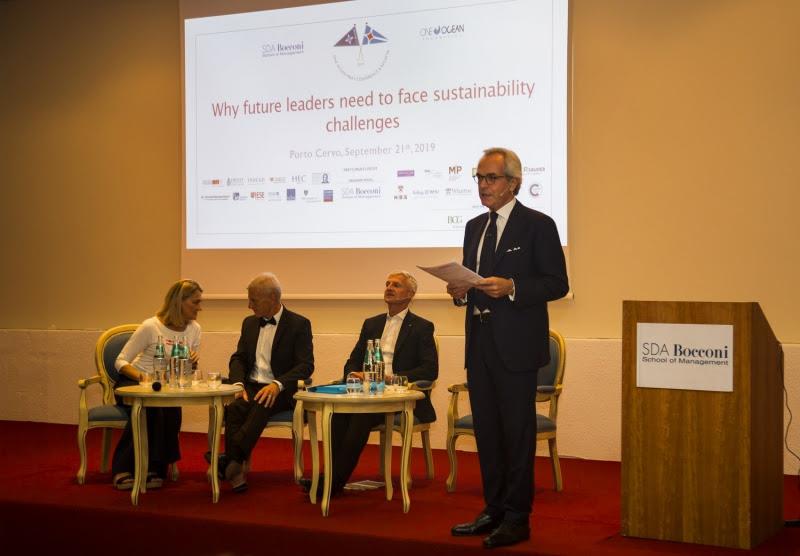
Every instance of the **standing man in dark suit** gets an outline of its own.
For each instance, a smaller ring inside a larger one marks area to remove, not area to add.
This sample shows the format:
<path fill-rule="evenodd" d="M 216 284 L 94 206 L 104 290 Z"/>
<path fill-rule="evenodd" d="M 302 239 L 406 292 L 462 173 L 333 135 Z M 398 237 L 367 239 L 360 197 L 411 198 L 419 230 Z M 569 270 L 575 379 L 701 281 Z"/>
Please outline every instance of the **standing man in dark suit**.
<path fill-rule="evenodd" d="M 462 264 L 485 277 L 474 287 L 449 284 L 447 290 L 458 305 L 466 305 L 465 330 L 465 363 L 486 507 L 473 521 L 452 527 L 453 536 L 489 534 L 482 540 L 486 549 L 514 544 L 530 538 L 529 519 L 532 507 L 536 424 L 535 403 L 538 369 L 549 361 L 549 330 L 547 302 L 563 297 L 569 290 L 565 261 L 556 226 L 551 217 L 523 206 L 516 198 L 522 181 L 522 163 L 513 151 L 499 148 L 485 150 L 474 174 L 482 204 L 491 211 L 471 220 L 466 224 Z"/>
<path fill-rule="evenodd" d="M 438 376 L 438 356 L 434 338 L 434 325 L 429 321 L 420 317 L 409 311 L 408 307 L 417 290 L 417 282 L 411 274 L 401 271 L 390 274 L 386 279 L 384 297 L 389 311 L 364 320 L 359 338 L 344 366 L 344 379 L 352 372 L 363 379 L 362 368 L 368 339 L 379 339 L 387 374 L 407 375 L 409 382 L 423 380 L 435 381 Z M 384 414 L 357 414 L 335 413 L 332 418 L 332 494 L 338 494 L 342 490 L 356 466 L 373 427 L 384 422 Z M 434 422 L 436 416 L 427 391 L 426 397 L 415 403 L 414 418 L 422 423 Z M 306 490 L 310 487 L 310 481 L 304 480 L 302 484 Z"/>
<path fill-rule="evenodd" d="M 253 279 L 248 287 L 248 306 L 255 314 L 244 319 L 236 352 L 231 357 L 229 364 L 229 382 L 240 384 L 244 387 L 242 395 L 226 408 L 225 454 L 221 456 L 220 467 L 236 493 L 247 489 L 245 463 L 271 416 L 276 413 L 293 408 L 298 379 L 309 379 L 314 368 L 311 322 L 304 317 L 285 308 L 281 302 L 281 287 L 276 276 L 265 272 Z"/>

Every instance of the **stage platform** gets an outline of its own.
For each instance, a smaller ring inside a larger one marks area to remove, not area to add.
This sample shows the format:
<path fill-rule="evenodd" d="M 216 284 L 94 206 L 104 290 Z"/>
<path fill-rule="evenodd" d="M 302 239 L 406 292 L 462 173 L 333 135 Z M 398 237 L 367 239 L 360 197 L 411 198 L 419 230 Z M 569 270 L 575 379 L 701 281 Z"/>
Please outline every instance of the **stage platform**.
<path fill-rule="evenodd" d="M 453 538 L 448 531 L 454 523 L 470 520 L 483 507 L 476 454 L 459 452 L 459 478 L 456 492 L 447 494 L 444 484 L 449 468 L 445 451 L 434 450 L 436 479 L 424 480 L 424 462 L 419 448 L 412 455 L 413 476 L 410 513 L 403 514 L 398 488 L 392 501 L 386 501 L 384 491 L 347 492 L 332 500 L 330 516 L 325 518 L 292 481 L 292 453 L 289 439 L 262 438 L 257 446 L 247 492 L 235 495 L 225 483 L 218 505 L 212 503 L 202 455 L 206 448 L 205 434 L 181 433 L 180 481 L 141 495 L 138 508 L 131 505 L 129 493 L 113 490 L 109 473 L 99 473 L 99 432 L 90 430 L 88 441 L 90 459 L 86 484 L 78 486 L 75 477 L 78 465 L 76 426 L 39 423 L 0 421 L 0 464 L 0 537 L 6 554 L 55 552 L 120 555 L 194 554 L 235 556 L 265 554 L 361 554 L 413 556 L 486 553 L 479 538 Z M 747 551 L 627 538 L 620 536 L 620 463 L 562 458 L 564 492 L 553 492 L 549 459 L 540 456 L 536 461 L 536 490 L 531 541 L 495 553 L 536 554 L 741 554 Z M 780 533 L 751 552 L 755 554 L 800 554 L 800 528 L 784 528 Z M 786 519 L 800 518 L 800 483 L 797 476 L 786 476 L 784 490 Z M 378 450 L 370 444 L 363 455 L 353 479 L 377 479 Z M 395 448 L 393 468 L 397 488 L 399 449 Z M 306 441 L 306 470 L 311 469 Z"/>

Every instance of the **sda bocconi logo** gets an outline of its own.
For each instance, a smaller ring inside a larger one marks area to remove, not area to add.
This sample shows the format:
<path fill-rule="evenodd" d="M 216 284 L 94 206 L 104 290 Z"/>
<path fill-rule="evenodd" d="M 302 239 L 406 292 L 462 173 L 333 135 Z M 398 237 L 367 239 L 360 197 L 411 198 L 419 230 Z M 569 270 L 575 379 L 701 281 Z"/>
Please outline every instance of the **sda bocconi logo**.
<path fill-rule="evenodd" d="M 707 347 L 687 346 L 677 343 L 673 343 L 671 349 L 666 343 L 644 342 L 641 346 L 641 361 L 651 363 L 686 364 L 704 366 L 727 366 L 729 362 L 729 349 L 727 345 L 720 347 Z"/>
<path fill-rule="evenodd" d="M 334 62 L 341 73 L 350 79 L 356 81 L 362 81 L 372 78 L 382 70 L 389 57 L 388 38 L 366 23 L 363 34 L 359 37 L 356 24 L 334 44 Z"/>

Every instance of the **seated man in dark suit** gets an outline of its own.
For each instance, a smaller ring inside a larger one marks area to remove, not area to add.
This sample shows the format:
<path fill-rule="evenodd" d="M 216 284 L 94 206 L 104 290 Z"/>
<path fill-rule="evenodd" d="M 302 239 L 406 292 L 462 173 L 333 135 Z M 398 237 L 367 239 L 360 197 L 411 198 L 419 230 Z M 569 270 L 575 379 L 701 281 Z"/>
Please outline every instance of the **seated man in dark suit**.
<path fill-rule="evenodd" d="M 421 380 L 435 380 L 438 376 L 438 356 L 434 339 L 434 324 L 409 311 L 408 307 L 416 292 L 417 284 L 413 276 L 406 272 L 394 272 L 387 277 L 384 294 L 384 300 L 388 307 L 388 314 L 380 314 L 365 320 L 362 326 L 359 338 L 344 368 L 344 379 L 351 373 L 359 374 L 363 381 L 362 367 L 368 339 L 379 339 L 387 376 L 392 373 L 407 376 L 410 382 Z M 384 414 L 353 414 L 335 413 L 332 419 L 332 457 L 333 461 L 332 494 L 338 494 L 342 490 L 356 466 L 373 427 L 384 422 Z M 436 417 L 428 392 L 426 397 L 415 404 L 414 416 L 422 423 L 434 422 Z M 304 480 L 302 484 L 306 490 L 310 487 L 310 481 Z"/>
<path fill-rule="evenodd" d="M 253 279 L 248 287 L 248 306 L 255 314 L 244 319 L 236 352 L 231 357 L 229 364 L 229 382 L 241 384 L 244 388 L 242 395 L 226 408 L 225 454 L 220 457 L 220 469 L 235 491 L 241 492 L 247 489 L 245 463 L 270 418 L 273 414 L 293 408 L 297 381 L 311 377 L 314 367 L 311 325 L 308 319 L 285 308 L 281 302 L 281 287 L 274 274 L 264 273 Z"/>

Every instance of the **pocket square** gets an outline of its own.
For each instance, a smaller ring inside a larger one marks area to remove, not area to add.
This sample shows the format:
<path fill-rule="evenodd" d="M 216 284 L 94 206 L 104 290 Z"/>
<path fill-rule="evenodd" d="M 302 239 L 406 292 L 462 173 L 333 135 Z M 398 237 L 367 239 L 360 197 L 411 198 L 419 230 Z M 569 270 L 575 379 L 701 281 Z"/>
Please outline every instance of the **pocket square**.
<path fill-rule="evenodd" d="M 516 251 L 521 250 L 521 248 L 520 246 L 516 246 L 506 250 L 506 253 L 508 253 Z"/>

